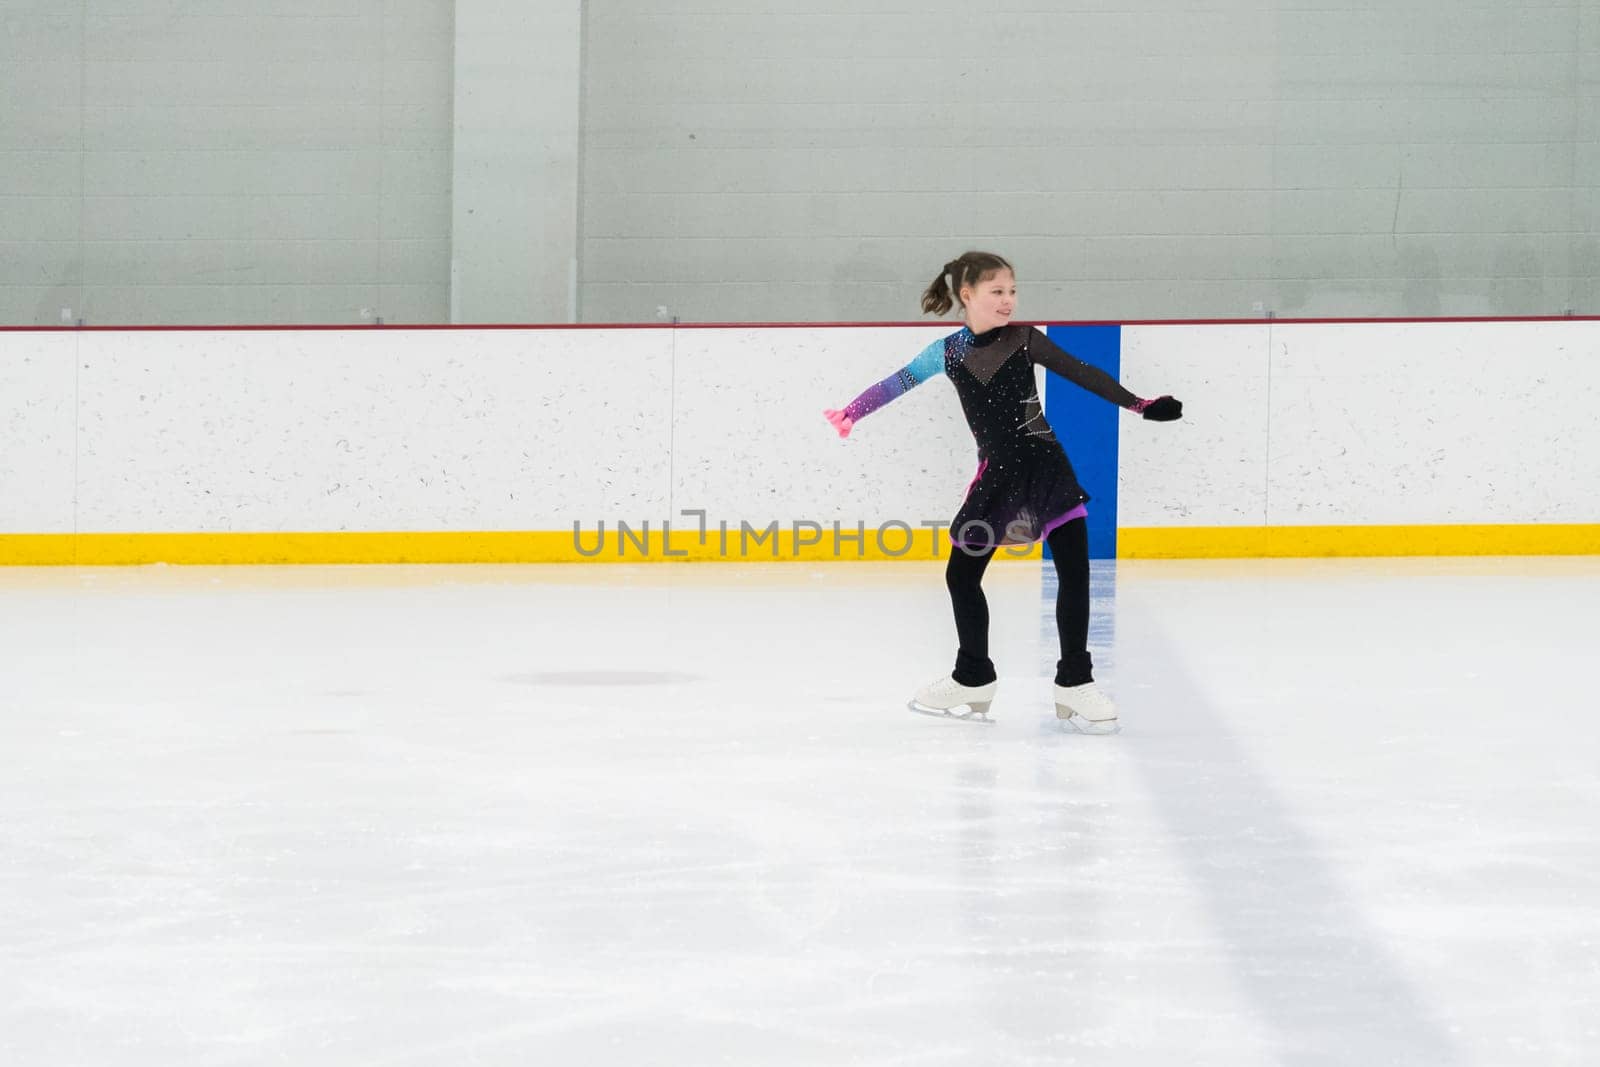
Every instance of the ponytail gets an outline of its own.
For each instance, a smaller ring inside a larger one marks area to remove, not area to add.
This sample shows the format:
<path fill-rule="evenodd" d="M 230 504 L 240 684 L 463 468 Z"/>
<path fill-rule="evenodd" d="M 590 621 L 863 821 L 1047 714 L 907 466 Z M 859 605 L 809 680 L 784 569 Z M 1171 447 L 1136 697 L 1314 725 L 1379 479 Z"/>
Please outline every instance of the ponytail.
<path fill-rule="evenodd" d="M 960 301 L 959 293 L 962 288 L 977 284 L 986 276 L 1002 271 L 1012 271 L 1011 264 L 996 254 L 970 251 L 944 265 L 940 273 L 922 294 L 921 307 L 924 313 L 943 315 Z"/>
<path fill-rule="evenodd" d="M 921 299 L 921 308 L 924 313 L 943 315 L 953 307 L 954 298 L 946 278 L 954 271 L 959 271 L 960 260 L 953 260 L 945 265 L 933 282 L 924 292 Z"/>

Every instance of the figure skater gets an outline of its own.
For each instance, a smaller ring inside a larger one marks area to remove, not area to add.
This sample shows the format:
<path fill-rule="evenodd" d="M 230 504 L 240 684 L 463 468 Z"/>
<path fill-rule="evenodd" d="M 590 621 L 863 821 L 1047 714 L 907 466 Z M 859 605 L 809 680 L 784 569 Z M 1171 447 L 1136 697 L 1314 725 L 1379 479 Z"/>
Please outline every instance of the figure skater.
<path fill-rule="evenodd" d="M 1090 609 L 1086 493 L 1080 486 L 1066 454 L 1046 420 L 1033 369 L 1038 364 L 1106 400 L 1155 422 L 1180 419 L 1183 405 L 1169 395 L 1146 401 L 1125 390 L 1113 377 L 1065 352 L 1037 328 L 1011 323 L 1016 301 L 1015 273 L 1006 259 L 990 253 L 968 252 L 947 264 L 921 297 L 923 312 L 943 315 L 958 301 L 964 313 L 965 327 L 925 348 L 911 363 L 867 389 L 843 409 L 823 412 L 843 438 L 862 418 L 942 371 L 952 381 L 980 453 L 978 470 L 951 525 L 952 550 L 946 570 L 959 642 L 954 671 L 919 690 L 910 707 L 929 713 L 986 719 L 999 682 L 988 652 L 989 612 L 980 580 L 999 547 L 1044 541 L 1049 545 L 1059 580 L 1056 613 L 1061 652 L 1053 688 L 1057 717 L 1086 733 L 1115 733 L 1118 728 L 1116 705 L 1095 685 L 1087 644 Z"/>

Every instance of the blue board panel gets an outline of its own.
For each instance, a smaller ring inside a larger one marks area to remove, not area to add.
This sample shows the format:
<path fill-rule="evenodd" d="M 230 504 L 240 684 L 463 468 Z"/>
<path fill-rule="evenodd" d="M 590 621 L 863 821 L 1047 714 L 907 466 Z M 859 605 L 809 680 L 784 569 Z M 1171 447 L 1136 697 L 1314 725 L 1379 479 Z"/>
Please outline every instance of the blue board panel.
<path fill-rule="evenodd" d="M 1078 479 L 1091 498 L 1088 507 L 1088 535 L 1090 556 L 1097 559 L 1116 558 L 1116 546 L 1119 421 L 1128 416 L 1120 408 L 1053 374 L 1046 374 L 1045 415 L 1070 458 Z M 1048 326 L 1046 332 L 1051 340 L 1074 356 L 1120 378 L 1120 325 L 1098 326 Z"/>

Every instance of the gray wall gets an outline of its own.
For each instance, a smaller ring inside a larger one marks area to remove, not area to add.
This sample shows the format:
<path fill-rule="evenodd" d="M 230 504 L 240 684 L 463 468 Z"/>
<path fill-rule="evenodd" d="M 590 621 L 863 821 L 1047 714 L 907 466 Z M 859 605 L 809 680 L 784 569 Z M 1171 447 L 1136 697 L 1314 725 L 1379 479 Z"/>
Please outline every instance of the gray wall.
<path fill-rule="evenodd" d="M 1025 315 L 1037 317 L 1234 317 L 1270 310 L 1282 315 L 1410 315 L 1599 312 L 1600 2 L 1489 4 L 1456 0 L 1121 0 L 975 5 L 966 0 L 863 4 L 841 0 L 689 0 L 668 6 L 639 0 L 601 0 L 588 6 L 581 312 L 588 321 L 649 319 L 660 304 L 687 320 L 915 319 L 917 293 L 947 258 L 970 246 L 1003 252 L 1018 265 Z"/>
<path fill-rule="evenodd" d="M 458 43 L 453 0 L 0 0 L 0 324 L 54 324 L 65 308 L 93 323 L 359 322 L 364 311 L 394 323 L 450 320 L 452 255 L 467 265 L 454 296 L 462 320 L 566 319 L 576 252 L 578 316 L 589 322 L 655 320 L 659 306 L 686 320 L 913 319 L 917 293 L 943 261 L 966 247 L 994 248 L 1017 261 L 1030 318 L 1195 316 L 1600 313 L 1600 0 L 1529 4 L 1431 0 L 1063 0 L 1059 3 L 819 0 L 543 0 L 507 30 L 530 45 L 523 68 L 473 20 Z M 496 93 L 504 96 L 504 164 L 496 164 Z M 580 13 L 582 97 L 573 93 Z M 508 0 L 472 0 L 475 16 Z"/>
<path fill-rule="evenodd" d="M 452 4 L 430 0 L 0 0 L 0 323 L 58 324 L 64 308 L 96 324 L 360 322 L 363 311 L 390 321 L 442 321 L 447 317 L 450 231 Z"/>

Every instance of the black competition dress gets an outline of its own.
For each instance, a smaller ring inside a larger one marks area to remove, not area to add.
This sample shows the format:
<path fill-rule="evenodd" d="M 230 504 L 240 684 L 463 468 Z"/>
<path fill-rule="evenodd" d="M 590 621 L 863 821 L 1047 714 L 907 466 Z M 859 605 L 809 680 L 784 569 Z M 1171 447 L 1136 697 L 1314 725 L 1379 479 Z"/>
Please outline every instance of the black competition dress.
<path fill-rule="evenodd" d="M 1037 328 L 1010 324 L 975 336 L 967 327 L 929 346 L 909 365 L 865 391 L 843 410 L 854 422 L 943 370 L 954 385 L 979 452 L 979 468 L 951 524 L 951 539 L 971 551 L 1041 541 L 1056 526 L 1082 515 L 1089 496 L 1080 485 L 1066 453 L 1045 418 L 1034 368 L 1041 365 L 1118 406 L 1132 409 L 1141 402 L 1111 376 L 1065 352 Z"/>

